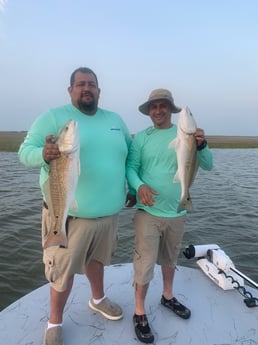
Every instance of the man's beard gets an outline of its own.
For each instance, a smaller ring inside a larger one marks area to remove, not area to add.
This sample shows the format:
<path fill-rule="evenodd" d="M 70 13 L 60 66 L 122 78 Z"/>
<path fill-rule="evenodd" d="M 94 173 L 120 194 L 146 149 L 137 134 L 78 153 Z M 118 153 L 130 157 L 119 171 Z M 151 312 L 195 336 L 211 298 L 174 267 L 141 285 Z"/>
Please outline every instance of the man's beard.
<path fill-rule="evenodd" d="M 95 101 L 88 102 L 84 102 L 80 100 L 79 102 L 78 100 L 78 105 L 80 110 L 83 112 L 88 113 L 88 112 L 90 113 L 96 109 L 96 105 Z"/>
<path fill-rule="evenodd" d="M 78 106 L 81 111 L 86 113 L 90 113 L 96 110 L 97 106 L 96 101 L 95 103 L 94 97 L 91 93 L 90 95 L 92 100 L 88 101 L 83 101 L 83 95 L 82 97 L 79 101 L 78 99 Z"/>

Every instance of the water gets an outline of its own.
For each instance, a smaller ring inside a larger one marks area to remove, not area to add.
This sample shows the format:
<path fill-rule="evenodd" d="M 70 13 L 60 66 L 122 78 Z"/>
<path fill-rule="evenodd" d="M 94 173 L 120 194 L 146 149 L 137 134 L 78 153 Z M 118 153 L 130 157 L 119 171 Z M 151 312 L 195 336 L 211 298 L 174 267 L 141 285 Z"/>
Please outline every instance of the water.
<path fill-rule="evenodd" d="M 236 268 L 258 283 L 258 272 L 257 268 L 258 256 L 258 149 L 213 149 L 215 166 L 212 172 L 199 171 L 191 191 L 194 209 L 192 213 L 188 215 L 182 249 L 190 244 L 218 244 L 234 262 Z M 32 290 L 46 283 L 42 261 L 41 239 L 40 235 L 41 195 L 38 185 L 39 170 L 26 168 L 18 162 L 17 153 L 10 153 L 0 152 L 1 165 L 0 170 L 0 194 L 1 198 L 0 211 L 0 310 Z M 111 263 L 124 263 L 131 262 L 133 253 L 133 242 L 134 232 L 132 224 L 135 209 L 123 209 L 120 216 L 119 239 L 117 250 Z M 195 259 L 188 260 L 181 253 L 177 264 L 196 267 Z"/>

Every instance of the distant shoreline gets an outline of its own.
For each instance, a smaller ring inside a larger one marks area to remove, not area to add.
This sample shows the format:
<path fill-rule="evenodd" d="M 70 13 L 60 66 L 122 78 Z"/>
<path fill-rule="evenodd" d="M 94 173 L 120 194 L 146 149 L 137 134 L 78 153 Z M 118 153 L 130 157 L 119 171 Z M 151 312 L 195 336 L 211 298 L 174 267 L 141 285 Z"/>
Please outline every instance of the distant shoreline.
<path fill-rule="evenodd" d="M 258 136 L 233 136 L 207 135 L 206 137 L 210 148 L 258 148 Z M 0 131 L 0 151 L 17 152 L 21 143 L 22 143 L 27 133 L 26 131 Z"/>
<path fill-rule="evenodd" d="M 206 137 L 210 148 L 258 148 L 258 136 L 227 136 L 211 135 L 207 135 Z"/>

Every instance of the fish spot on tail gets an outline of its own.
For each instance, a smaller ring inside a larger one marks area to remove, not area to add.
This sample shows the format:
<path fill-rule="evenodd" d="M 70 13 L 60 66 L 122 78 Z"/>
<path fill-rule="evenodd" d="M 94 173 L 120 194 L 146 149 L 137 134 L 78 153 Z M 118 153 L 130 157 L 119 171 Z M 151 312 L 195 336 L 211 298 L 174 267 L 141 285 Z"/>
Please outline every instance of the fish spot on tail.
<path fill-rule="evenodd" d="M 180 202 L 178 207 L 177 210 L 178 213 L 182 211 L 185 211 L 192 212 L 192 201 L 191 197 L 188 197 L 186 198 Z"/>

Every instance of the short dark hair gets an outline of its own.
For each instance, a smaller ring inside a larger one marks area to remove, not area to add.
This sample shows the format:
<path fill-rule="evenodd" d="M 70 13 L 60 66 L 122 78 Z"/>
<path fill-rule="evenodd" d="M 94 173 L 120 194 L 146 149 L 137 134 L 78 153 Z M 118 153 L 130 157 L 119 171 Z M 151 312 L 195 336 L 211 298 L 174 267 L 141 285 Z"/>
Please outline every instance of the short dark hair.
<path fill-rule="evenodd" d="M 87 67 L 80 67 L 75 70 L 74 71 L 71 75 L 70 80 L 70 86 L 73 86 L 75 79 L 75 74 L 78 72 L 84 73 L 93 74 L 96 80 L 97 84 L 98 87 L 98 80 L 96 75 L 94 71 Z"/>

